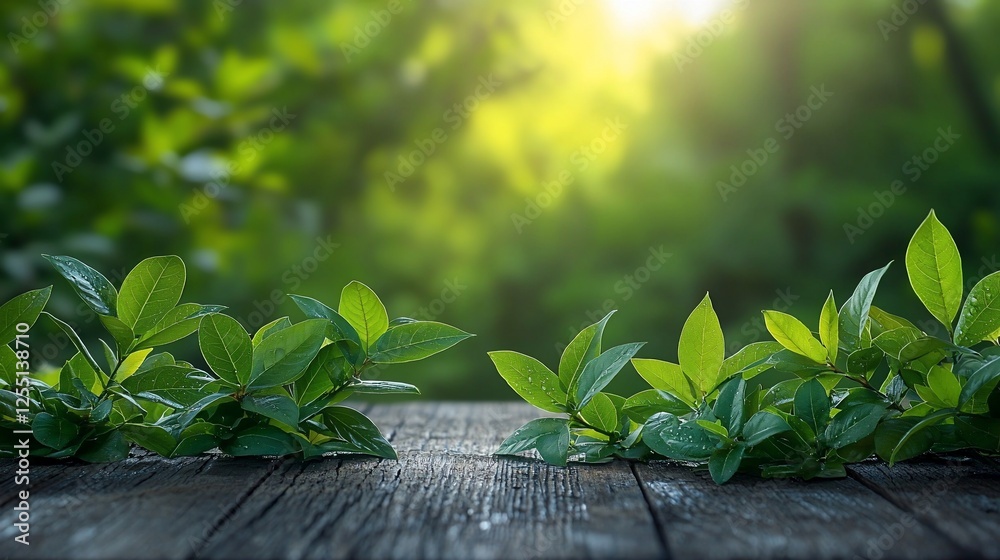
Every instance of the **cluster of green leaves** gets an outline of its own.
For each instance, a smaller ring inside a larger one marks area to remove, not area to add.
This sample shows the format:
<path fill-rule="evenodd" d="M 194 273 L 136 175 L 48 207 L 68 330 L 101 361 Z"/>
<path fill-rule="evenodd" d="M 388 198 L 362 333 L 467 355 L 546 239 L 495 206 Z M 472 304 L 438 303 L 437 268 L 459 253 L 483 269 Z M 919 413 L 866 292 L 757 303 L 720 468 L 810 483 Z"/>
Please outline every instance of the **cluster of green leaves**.
<path fill-rule="evenodd" d="M 372 421 L 358 411 L 338 404 L 354 393 L 420 393 L 412 384 L 366 379 L 365 372 L 376 366 L 420 360 L 444 350 L 473 335 L 442 323 L 401 318 L 390 321 L 382 302 L 368 286 L 353 281 L 343 289 L 337 311 L 306 296 L 290 296 L 308 318 L 294 325 L 286 316 L 261 327 L 252 338 L 238 321 L 222 313 L 224 307 L 180 302 L 186 279 L 185 263 L 176 256 L 153 257 L 140 262 L 125 278 L 119 291 L 100 272 L 69 256 L 45 256 L 104 325 L 110 340 L 99 339 L 104 363 L 99 362 L 70 325 L 43 311 L 52 287 L 24 294 L 0 307 L 0 424 L 5 438 L 0 457 L 14 453 L 14 432 L 29 422 L 33 433 L 32 455 L 59 458 L 72 456 L 97 463 L 126 458 L 132 442 L 166 457 L 197 455 L 217 448 L 230 455 L 297 455 L 307 459 L 341 451 L 395 459 L 395 451 Z M 18 324 L 33 324 L 40 315 L 48 316 L 78 352 L 62 366 L 55 384 L 15 374 L 30 353 L 19 356 L 11 346 Z M 208 372 L 156 349 L 196 333 Z"/>
<path fill-rule="evenodd" d="M 613 456 L 637 459 L 661 457 L 707 466 L 712 478 L 721 485 L 739 471 L 770 477 L 845 477 L 845 465 L 877 456 L 891 463 L 932 451 L 950 452 L 964 449 L 993 454 L 1000 452 L 1000 273 L 993 273 L 978 281 L 964 300 L 961 258 L 952 236 L 932 211 L 915 233 L 906 252 L 906 270 L 914 291 L 931 315 L 945 326 L 947 339 L 928 335 L 909 321 L 872 305 L 876 290 L 889 265 L 867 274 L 839 311 L 832 291 L 821 309 L 816 332 L 790 314 L 764 310 L 765 326 L 775 341 L 752 343 L 725 359 L 723 332 L 708 295 L 684 323 L 678 346 L 679 363 L 633 357 L 640 345 L 631 343 L 600 353 L 601 337 L 608 317 L 582 331 L 564 352 L 557 376 L 533 358 L 510 352 L 491 353 L 501 375 L 520 396 L 540 409 L 567 416 L 535 420 L 518 430 L 503 443 L 498 454 L 512 454 L 533 449 L 546 461 L 564 466 L 570 457 L 589 462 L 609 460 Z M 638 373 L 652 388 L 627 398 L 601 392 L 629 359 Z M 757 381 L 764 372 L 780 380 L 765 387 Z"/>

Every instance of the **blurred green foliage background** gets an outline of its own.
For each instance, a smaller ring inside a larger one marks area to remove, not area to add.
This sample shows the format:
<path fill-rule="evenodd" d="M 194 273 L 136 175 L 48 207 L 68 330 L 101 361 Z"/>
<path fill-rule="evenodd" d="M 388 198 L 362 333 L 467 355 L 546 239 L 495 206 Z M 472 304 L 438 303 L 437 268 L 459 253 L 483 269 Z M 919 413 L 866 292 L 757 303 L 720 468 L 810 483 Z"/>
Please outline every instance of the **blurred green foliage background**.
<path fill-rule="evenodd" d="M 842 304 L 863 273 L 897 259 L 876 302 L 893 312 L 923 314 L 900 265 L 909 236 L 931 207 L 951 229 L 964 253 L 967 279 L 1000 269 L 1000 56 L 1000 3 L 984 1 L 828 0 L 807 2 L 626 0 L 464 1 L 41 0 L 4 2 L 0 17 L 5 36 L 0 58 L 0 300 L 49 283 L 57 285 L 50 306 L 96 344 L 98 322 L 76 304 L 70 288 L 40 258 L 41 253 L 73 255 L 100 269 L 115 283 L 144 256 L 177 253 L 189 263 L 186 301 L 223 304 L 251 330 L 281 315 L 302 318 L 283 293 L 303 293 L 335 305 L 342 285 L 359 278 L 380 293 L 391 315 L 442 320 L 480 335 L 431 361 L 392 369 L 388 376 L 418 383 L 430 398 L 512 398 L 484 352 L 515 348 L 555 366 L 561 348 L 577 330 L 615 308 L 605 343 L 647 340 L 642 356 L 676 360 L 676 339 L 685 316 L 708 289 L 723 321 L 730 350 L 766 337 L 759 309 L 781 308 L 813 324 L 829 288 Z M 635 373 L 622 375 L 612 388 L 626 393 L 642 385 Z M 39 357 L 56 364 L 71 352 L 48 345 Z M 197 357 L 191 338 L 170 351 Z M 52 326 L 42 321 L 35 331 L 44 344 Z"/>

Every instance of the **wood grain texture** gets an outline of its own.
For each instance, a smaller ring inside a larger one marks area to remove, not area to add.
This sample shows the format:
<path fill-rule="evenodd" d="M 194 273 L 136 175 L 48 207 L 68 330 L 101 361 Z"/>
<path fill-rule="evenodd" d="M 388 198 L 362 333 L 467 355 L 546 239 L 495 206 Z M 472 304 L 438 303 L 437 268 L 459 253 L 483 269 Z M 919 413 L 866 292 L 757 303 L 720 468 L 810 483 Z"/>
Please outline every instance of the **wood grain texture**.
<path fill-rule="evenodd" d="M 990 459 L 967 460 L 957 464 L 929 461 L 903 463 L 891 469 L 878 461 L 852 467 L 852 478 L 830 481 L 766 481 L 740 476 L 721 488 L 712 483 L 707 473 L 667 462 L 551 467 L 532 459 L 491 456 L 505 436 L 539 414 L 525 404 L 419 404 L 362 406 L 398 448 L 399 462 L 351 456 L 302 463 L 292 459 L 242 459 L 213 456 L 168 460 L 138 450 L 125 462 L 108 465 L 32 462 L 32 546 L 14 545 L 13 476 L 0 478 L 0 558 L 657 558 L 1000 558 L 1000 467 Z M 13 461 L 0 461 L 0 467 L 13 474 Z"/>
<path fill-rule="evenodd" d="M 696 471 L 686 466 L 658 461 L 634 466 L 675 558 L 811 558 L 816 559 L 963 558 L 964 554 L 950 542 L 919 522 L 907 524 L 903 518 L 905 513 L 855 480 L 845 479 L 804 482 L 795 480 L 763 480 L 739 475 L 724 486 L 716 486 L 706 471 Z"/>
<path fill-rule="evenodd" d="M 399 453 L 399 462 L 370 459 L 348 459 L 287 465 L 266 481 L 198 555 L 213 558 L 351 558 L 556 558 L 611 557 L 647 558 L 664 556 L 651 515 L 627 463 L 560 469 L 530 460 L 490 456 L 505 436 L 536 414 L 528 406 L 518 405 L 445 404 L 378 407 L 371 416 L 388 434 Z"/>
<path fill-rule="evenodd" d="M 852 476 L 918 519 L 935 527 L 971 556 L 976 555 L 988 558 L 1000 558 L 1000 472 L 989 462 L 974 458 L 942 457 L 899 463 L 890 468 L 883 462 L 868 462 L 855 465 L 850 468 Z"/>

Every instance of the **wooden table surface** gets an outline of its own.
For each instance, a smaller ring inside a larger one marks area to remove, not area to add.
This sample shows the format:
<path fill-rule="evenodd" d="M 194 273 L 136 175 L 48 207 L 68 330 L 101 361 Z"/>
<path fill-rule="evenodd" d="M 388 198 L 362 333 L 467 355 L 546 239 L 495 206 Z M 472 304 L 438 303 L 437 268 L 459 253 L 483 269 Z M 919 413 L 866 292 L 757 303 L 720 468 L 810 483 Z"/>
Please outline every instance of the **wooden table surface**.
<path fill-rule="evenodd" d="M 852 467 L 849 478 L 829 481 L 765 481 L 740 475 L 723 487 L 714 486 L 706 472 L 664 462 L 551 467 L 534 460 L 491 456 L 504 437 L 536 414 L 528 405 L 483 403 L 416 403 L 412 404 L 363 406 L 399 451 L 399 461 L 355 457 L 331 458 L 304 463 L 291 459 L 248 459 L 217 456 L 169 460 L 143 454 L 113 465 L 39 464 L 32 465 L 31 546 L 15 544 L 13 462 L 2 461 L 7 475 L 0 482 L 2 513 L 0 557 L 21 558 L 841 558 L 1000 558 L 1000 465 L 988 459 L 931 459 L 894 466 L 873 462 Z"/>

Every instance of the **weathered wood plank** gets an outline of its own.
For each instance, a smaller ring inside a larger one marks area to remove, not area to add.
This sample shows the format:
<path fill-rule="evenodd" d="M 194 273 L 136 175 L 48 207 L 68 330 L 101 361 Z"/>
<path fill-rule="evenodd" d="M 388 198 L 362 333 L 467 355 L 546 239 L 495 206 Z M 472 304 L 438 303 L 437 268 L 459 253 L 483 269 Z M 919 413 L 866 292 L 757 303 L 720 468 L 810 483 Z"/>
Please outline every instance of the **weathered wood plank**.
<path fill-rule="evenodd" d="M 534 461 L 490 456 L 504 437 L 536 414 L 526 405 L 426 404 L 378 406 L 370 414 L 390 436 L 400 455 L 399 462 L 370 459 L 345 459 L 285 465 L 261 485 L 197 555 L 214 558 L 385 558 L 660 557 L 665 554 L 643 496 L 627 463 L 559 469 Z"/>
<path fill-rule="evenodd" d="M 1000 474 L 992 464 L 973 458 L 931 458 L 896 464 L 891 468 L 883 462 L 870 462 L 854 465 L 850 469 L 853 476 L 919 520 L 934 527 L 970 553 L 987 558 L 1000 558 Z"/>
<path fill-rule="evenodd" d="M 46 471 L 59 468 L 59 476 L 43 486 L 31 488 L 31 530 L 29 546 L 14 544 L 13 510 L 5 507 L 0 525 L 0 555 L 21 558 L 185 558 L 198 549 L 213 527 L 273 470 L 275 461 L 262 459 L 200 458 L 169 460 L 145 456 L 107 465 L 83 465 L 45 466 Z"/>
<path fill-rule="evenodd" d="M 804 482 L 793 480 L 761 480 L 740 475 L 724 486 L 715 486 L 707 472 L 693 470 L 685 466 L 658 461 L 634 466 L 674 557 L 715 559 L 736 558 L 810 558 L 823 559 L 846 558 L 962 558 L 966 555 L 945 538 L 919 522 L 904 526 L 904 512 L 856 481 L 849 479 Z M 897 536 L 896 525 L 905 530 Z"/>

